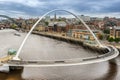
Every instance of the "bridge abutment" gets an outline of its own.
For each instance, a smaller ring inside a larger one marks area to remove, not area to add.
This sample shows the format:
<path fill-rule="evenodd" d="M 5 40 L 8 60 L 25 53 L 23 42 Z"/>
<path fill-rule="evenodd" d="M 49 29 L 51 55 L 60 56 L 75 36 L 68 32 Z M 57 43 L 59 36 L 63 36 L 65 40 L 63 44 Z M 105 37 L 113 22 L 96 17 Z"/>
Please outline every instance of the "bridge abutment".
<path fill-rule="evenodd" d="M 24 67 L 22 66 L 9 66 L 9 72 L 17 70 L 22 71 L 23 71 Z"/>

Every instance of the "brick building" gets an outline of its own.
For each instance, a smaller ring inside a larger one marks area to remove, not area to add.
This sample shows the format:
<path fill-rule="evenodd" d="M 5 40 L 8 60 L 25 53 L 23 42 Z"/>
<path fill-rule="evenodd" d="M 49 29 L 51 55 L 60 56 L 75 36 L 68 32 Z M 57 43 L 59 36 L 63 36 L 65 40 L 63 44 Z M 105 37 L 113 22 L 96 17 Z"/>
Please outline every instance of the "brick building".
<path fill-rule="evenodd" d="M 116 26 L 118 27 L 115 26 L 114 27 L 110 27 L 110 37 L 115 38 L 120 38 L 120 26 Z"/>

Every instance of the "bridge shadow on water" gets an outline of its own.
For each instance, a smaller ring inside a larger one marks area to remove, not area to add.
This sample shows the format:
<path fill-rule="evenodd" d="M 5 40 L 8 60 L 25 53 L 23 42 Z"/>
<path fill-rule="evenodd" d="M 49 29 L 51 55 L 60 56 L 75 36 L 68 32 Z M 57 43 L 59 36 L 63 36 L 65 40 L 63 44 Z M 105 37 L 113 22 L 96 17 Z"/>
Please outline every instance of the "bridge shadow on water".
<path fill-rule="evenodd" d="M 116 79 L 118 72 L 118 65 L 117 64 L 110 61 L 109 62 L 108 66 L 109 64 L 108 68 L 109 68 L 107 73 L 103 76 L 97 79 L 94 80 L 119 80 L 117 79 Z M 115 60 L 114 59 L 114 61 L 115 61 Z"/>
<path fill-rule="evenodd" d="M 113 62 L 109 61 L 109 63 L 108 63 L 108 69 L 107 72 L 103 76 L 100 76 L 99 78 L 96 79 L 93 79 L 93 80 L 119 80 L 119 79 L 116 79 L 116 77 L 118 73 L 118 65 L 113 63 Z M 0 73 L 0 80 L 26 80 L 26 79 L 24 79 L 22 78 L 22 74 L 24 69 L 20 69 L 20 70 L 12 70 L 12 71 L 10 71 L 9 73 L 3 73 L 2 72 Z M 65 80 L 62 78 L 61 79 L 54 79 L 54 80 Z M 67 80 L 73 80 L 74 78 L 71 79 L 67 79 Z M 46 79 L 41 79 L 41 80 L 46 80 Z M 32 80 L 36 80 L 36 79 L 32 79 Z M 47 80 L 51 80 L 51 79 L 47 79 Z M 28 78 L 27 80 L 29 80 Z M 80 78 L 79 80 L 81 80 Z M 90 78 L 89 80 L 91 80 Z M 96 73 L 97 74 L 97 73 Z M 94 74 L 93 74 L 94 75 Z M 74 76 L 73 76 L 74 77 Z M 84 77 L 85 77 L 85 76 Z M 86 76 L 87 77 L 87 76 Z M 30 79 L 31 80 L 31 79 Z"/>
<path fill-rule="evenodd" d="M 22 75 L 23 69 L 19 69 L 17 70 L 13 70 L 7 73 L 3 72 L 0 72 L 0 80 L 23 80 L 22 77 Z"/>

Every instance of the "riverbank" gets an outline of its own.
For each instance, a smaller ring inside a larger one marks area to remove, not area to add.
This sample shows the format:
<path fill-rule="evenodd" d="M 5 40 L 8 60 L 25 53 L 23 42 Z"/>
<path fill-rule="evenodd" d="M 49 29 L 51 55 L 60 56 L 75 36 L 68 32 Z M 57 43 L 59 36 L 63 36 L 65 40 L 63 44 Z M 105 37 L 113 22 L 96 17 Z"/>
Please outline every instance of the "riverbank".
<path fill-rule="evenodd" d="M 97 45 L 92 45 L 84 42 L 83 40 L 77 39 L 70 37 L 66 36 L 62 36 L 58 34 L 55 34 L 47 32 L 43 32 L 33 31 L 32 33 L 34 34 L 43 36 L 55 39 L 66 42 L 73 44 L 76 44 L 82 46 L 84 48 L 89 50 L 93 52 L 97 52 L 101 54 L 103 54 L 108 52 L 108 50 L 109 49 L 100 47 Z M 103 53 L 103 52 L 104 52 L 105 53 Z"/>

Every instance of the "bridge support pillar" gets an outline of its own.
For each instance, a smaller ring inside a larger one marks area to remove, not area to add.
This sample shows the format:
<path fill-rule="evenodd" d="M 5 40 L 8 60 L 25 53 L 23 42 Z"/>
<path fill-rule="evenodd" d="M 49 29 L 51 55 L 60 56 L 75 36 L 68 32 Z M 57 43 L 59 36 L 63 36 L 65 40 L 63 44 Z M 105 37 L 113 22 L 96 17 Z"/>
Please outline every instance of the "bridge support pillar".
<path fill-rule="evenodd" d="M 9 66 L 9 71 L 13 71 L 18 70 L 23 71 L 24 67 L 22 66 Z"/>
<path fill-rule="evenodd" d="M 13 57 L 13 60 L 22 60 L 18 57 Z"/>

